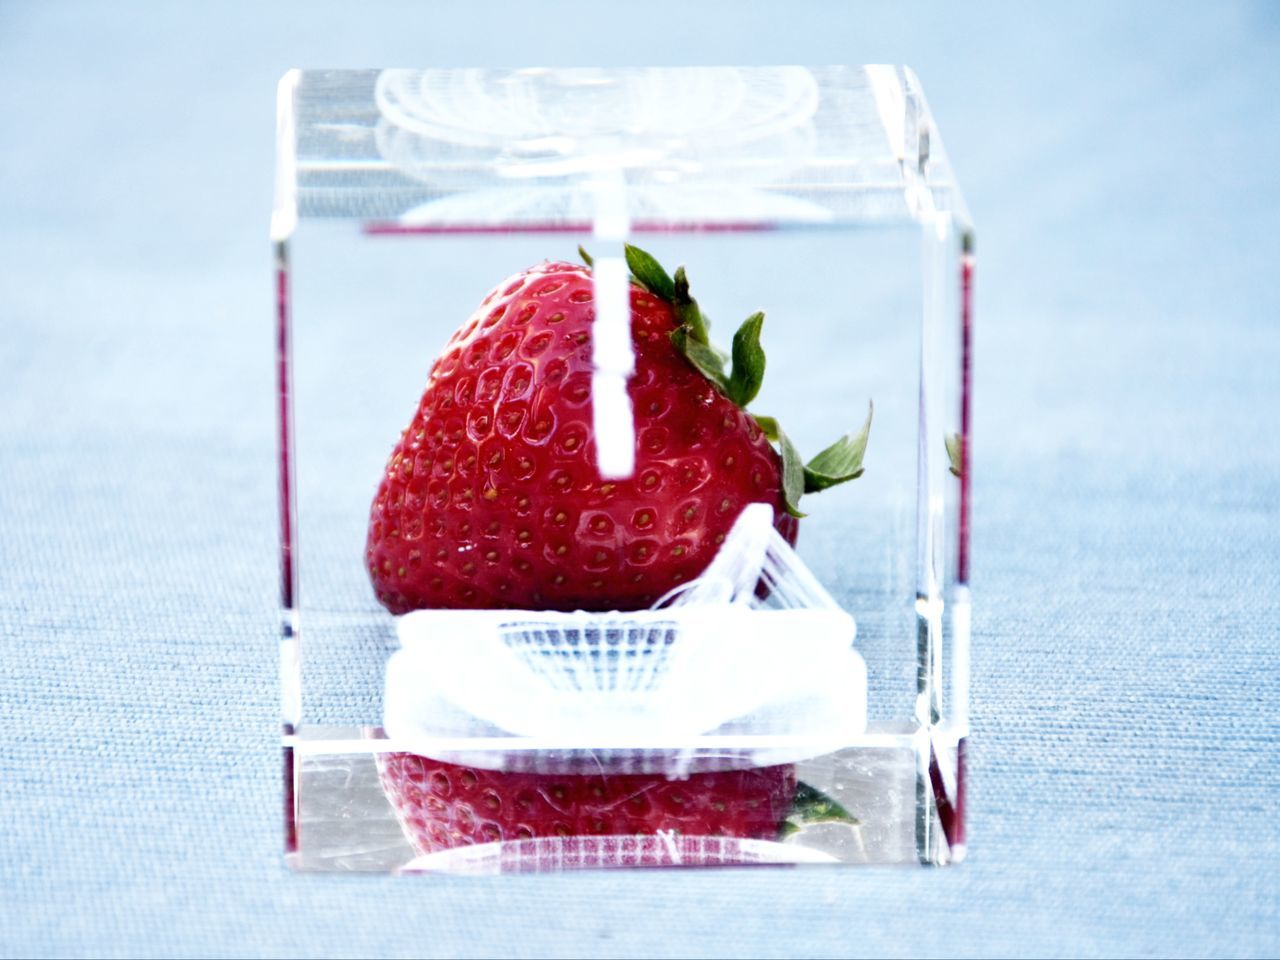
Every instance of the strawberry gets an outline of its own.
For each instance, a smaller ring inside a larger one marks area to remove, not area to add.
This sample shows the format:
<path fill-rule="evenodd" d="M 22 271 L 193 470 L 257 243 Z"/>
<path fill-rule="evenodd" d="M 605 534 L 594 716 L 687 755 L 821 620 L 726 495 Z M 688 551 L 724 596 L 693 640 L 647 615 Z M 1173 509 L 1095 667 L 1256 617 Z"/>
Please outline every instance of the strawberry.
<path fill-rule="evenodd" d="M 395 614 L 426 608 L 481 608 L 619 610 L 642 608 L 703 572 L 746 504 L 769 503 L 779 531 L 794 544 L 801 496 L 859 476 L 871 419 L 805 464 L 775 420 L 745 411 L 760 387 L 766 361 L 759 340 L 764 314 L 748 317 L 734 337 L 731 357 L 714 348 L 682 267 L 671 277 L 648 253 L 627 247 L 635 372 L 628 389 L 636 420 L 636 463 L 630 479 L 605 481 L 597 474 L 591 413 L 593 290 L 591 258 L 582 252 L 585 265 L 547 261 L 502 281 L 455 333 L 432 368 L 419 405 L 391 455 L 372 506 L 365 557 L 377 599 Z M 484 771 L 402 753 L 380 755 L 381 781 L 410 838 L 421 851 L 490 840 L 570 834 L 679 832 L 754 838 L 776 838 L 799 793 L 792 766 L 695 774 L 680 782 L 653 775 L 563 775 Z"/>
<path fill-rule="evenodd" d="M 510 277 L 490 293 L 451 339 L 433 367 L 415 415 L 395 446 L 373 503 L 365 555 L 377 598 L 395 614 L 423 608 L 640 609 L 704 570 L 744 505 L 760 501 L 774 506 L 779 530 L 794 543 L 799 495 L 861 474 L 861 449 L 848 456 L 853 438 L 844 438 L 805 466 L 772 418 L 754 417 L 743 409 L 759 389 L 765 363 L 758 339 L 764 314 L 748 318 L 734 339 L 732 373 L 724 373 L 724 356 L 708 344 L 705 325 L 681 268 L 673 279 L 643 251 L 628 247 L 628 261 L 637 279 L 630 291 L 635 372 L 628 388 L 636 418 L 636 466 L 630 479 L 603 481 L 596 472 L 591 411 L 593 289 L 590 265 L 548 261 Z"/>
<path fill-rule="evenodd" d="M 745 770 L 697 773 L 684 780 L 669 780 L 658 774 L 561 775 L 489 771 L 450 764 L 407 753 L 379 754 L 380 780 L 408 837 L 420 854 L 469 844 L 556 836 L 649 835 L 672 830 L 686 836 L 725 836 L 755 839 L 777 839 L 791 809 L 797 785 L 793 766 L 785 765 Z"/>

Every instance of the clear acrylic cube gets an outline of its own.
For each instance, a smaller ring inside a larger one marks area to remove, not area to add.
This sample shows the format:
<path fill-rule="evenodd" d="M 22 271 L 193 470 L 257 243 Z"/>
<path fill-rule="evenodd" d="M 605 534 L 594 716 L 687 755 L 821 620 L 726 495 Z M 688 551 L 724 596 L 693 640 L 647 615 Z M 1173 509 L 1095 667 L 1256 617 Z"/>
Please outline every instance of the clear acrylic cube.
<path fill-rule="evenodd" d="M 660 865 L 957 862 L 964 854 L 964 754 L 968 701 L 972 227 L 918 81 L 905 67 L 290 71 L 279 85 L 275 211 L 282 624 L 281 665 L 287 859 L 299 869 L 482 873 Z"/>

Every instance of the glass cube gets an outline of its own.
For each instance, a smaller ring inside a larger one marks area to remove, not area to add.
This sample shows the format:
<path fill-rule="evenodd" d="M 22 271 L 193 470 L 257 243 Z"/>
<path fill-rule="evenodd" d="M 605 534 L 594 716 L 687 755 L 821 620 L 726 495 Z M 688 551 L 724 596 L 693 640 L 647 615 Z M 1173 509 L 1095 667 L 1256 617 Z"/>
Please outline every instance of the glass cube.
<path fill-rule="evenodd" d="M 475 872 L 722 863 L 948 863 L 963 857 L 969 630 L 968 556 L 972 227 L 917 79 L 904 67 L 292 71 L 280 82 L 273 242 L 276 264 L 282 633 L 281 666 L 287 859 L 299 869 Z"/>

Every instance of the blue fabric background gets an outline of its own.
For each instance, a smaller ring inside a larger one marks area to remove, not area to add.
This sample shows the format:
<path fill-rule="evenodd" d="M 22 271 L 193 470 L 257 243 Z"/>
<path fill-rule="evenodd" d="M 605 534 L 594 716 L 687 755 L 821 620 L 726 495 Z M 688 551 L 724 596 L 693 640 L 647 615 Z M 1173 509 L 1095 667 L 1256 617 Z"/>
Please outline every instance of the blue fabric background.
<path fill-rule="evenodd" d="M 606 4 L 449 4 L 75 5 L 7 2 L 0 7 L 0 923 L 3 955 L 451 956 L 1272 955 L 1280 951 L 1277 646 L 1280 636 L 1280 291 L 1278 285 L 1280 6 L 1269 4 L 868 5 Z M 979 227 L 971 860 L 959 869 L 647 873 L 470 879 L 291 875 L 280 860 L 269 247 L 274 81 L 290 66 L 740 62 L 908 62 L 921 74 Z"/>

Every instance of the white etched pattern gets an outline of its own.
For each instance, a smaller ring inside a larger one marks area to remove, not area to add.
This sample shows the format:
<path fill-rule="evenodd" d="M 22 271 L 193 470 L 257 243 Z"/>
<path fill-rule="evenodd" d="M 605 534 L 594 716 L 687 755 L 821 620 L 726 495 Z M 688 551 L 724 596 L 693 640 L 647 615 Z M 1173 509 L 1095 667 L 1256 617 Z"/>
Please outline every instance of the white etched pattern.
<path fill-rule="evenodd" d="M 682 836 L 672 831 L 664 831 L 655 835 L 545 838 L 474 845 L 420 856 L 404 866 L 400 872 L 440 872 L 481 875 L 609 868 L 811 863 L 835 863 L 835 857 L 816 849 L 767 841 L 725 837 Z"/>

